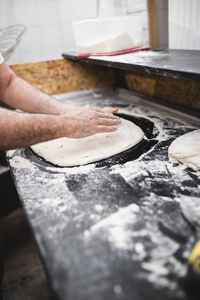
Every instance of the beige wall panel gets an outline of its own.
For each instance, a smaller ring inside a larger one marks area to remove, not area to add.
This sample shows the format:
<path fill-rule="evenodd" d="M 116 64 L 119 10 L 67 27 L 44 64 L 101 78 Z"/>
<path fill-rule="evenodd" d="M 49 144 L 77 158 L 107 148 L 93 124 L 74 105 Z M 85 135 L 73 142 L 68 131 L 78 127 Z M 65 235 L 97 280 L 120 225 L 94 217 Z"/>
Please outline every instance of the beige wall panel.
<path fill-rule="evenodd" d="M 140 73 L 126 72 L 125 77 L 128 88 L 132 91 L 140 93 L 159 100 L 186 108 L 191 110 L 195 110 L 200 112 L 200 83 L 190 81 L 182 80 L 160 76 L 144 74 Z"/>
<path fill-rule="evenodd" d="M 115 78 L 113 69 L 95 65 L 77 62 L 73 62 L 63 59 L 59 60 L 42 62 L 30 63 L 15 65 L 10 66 L 15 73 L 20 77 L 24 79 L 42 91 L 50 95 L 63 93 L 70 92 L 87 89 L 100 88 L 111 86 L 113 86 Z"/>

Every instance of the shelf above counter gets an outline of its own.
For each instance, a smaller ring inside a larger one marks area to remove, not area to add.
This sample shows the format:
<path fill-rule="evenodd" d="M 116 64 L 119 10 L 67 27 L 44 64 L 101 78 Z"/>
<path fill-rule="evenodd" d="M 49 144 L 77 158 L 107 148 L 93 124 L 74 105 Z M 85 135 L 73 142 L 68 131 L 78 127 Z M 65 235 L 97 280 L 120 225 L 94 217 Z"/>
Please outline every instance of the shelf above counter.
<path fill-rule="evenodd" d="M 130 71 L 140 72 L 152 75 L 156 75 L 179 79 L 200 82 L 200 50 L 181 50 L 159 49 L 153 49 L 149 50 L 141 51 L 126 54 L 109 56 L 98 56 L 80 57 L 75 53 L 63 53 L 62 56 L 66 59 L 99 65 Z"/>

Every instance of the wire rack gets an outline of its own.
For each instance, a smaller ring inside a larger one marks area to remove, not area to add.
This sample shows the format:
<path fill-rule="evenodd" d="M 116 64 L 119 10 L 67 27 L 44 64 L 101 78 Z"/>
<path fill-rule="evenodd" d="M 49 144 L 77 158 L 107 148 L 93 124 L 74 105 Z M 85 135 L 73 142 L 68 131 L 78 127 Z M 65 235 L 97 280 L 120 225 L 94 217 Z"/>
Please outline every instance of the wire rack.
<path fill-rule="evenodd" d="M 22 24 L 18 24 L 10 26 L 0 29 L 0 52 L 3 56 L 6 61 L 10 55 L 13 51 L 21 39 L 22 36 L 26 29 L 26 26 Z"/>

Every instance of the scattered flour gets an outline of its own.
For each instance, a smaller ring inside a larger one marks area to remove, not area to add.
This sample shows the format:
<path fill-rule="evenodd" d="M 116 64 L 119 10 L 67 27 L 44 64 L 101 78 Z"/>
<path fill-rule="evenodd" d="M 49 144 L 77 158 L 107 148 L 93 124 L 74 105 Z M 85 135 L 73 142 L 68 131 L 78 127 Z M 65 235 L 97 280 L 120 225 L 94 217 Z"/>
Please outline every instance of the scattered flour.
<path fill-rule="evenodd" d="M 104 209 L 102 205 L 98 204 L 97 205 L 96 204 L 94 208 L 96 212 L 101 213 Z"/>
<path fill-rule="evenodd" d="M 25 158 L 18 155 L 16 156 L 11 160 L 10 161 L 10 166 L 14 168 L 27 169 L 33 169 L 31 170 L 35 169 L 35 167 L 31 161 Z"/>
<path fill-rule="evenodd" d="M 134 223 L 135 222 L 137 218 L 137 214 L 140 210 L 139 206 L 133 203 L 127 207 L 123 208 L 121 208 L 115 213 L 114 213 L 108 217 L 98 222 L 87 231 L 84 232 L 85 238 L 89 238 L 94 235 L 99 234 L 105 234 L 108 238 L 114 247 L 125 250 L 128 249 L 132 249 L 132 245 L 131 241 L 132 231 L 133 230 L 129 229 L 129 225 Z"/>
<path fill-rule="evenodd" d="M 58 167 L 47 167 L 46 169 L 50 171 L 54 171 L 58 173 L 73 174 L 89 174 L 91 172 L 95 171 L 96 166 L 94 165 L 96 164 L 91 164 L 82 166 L 74 167 L 62 167 L 64 168 Z"/>
<path fill-rule="evenodd" d="M 115 285 L 113 288 L 113 290 L 117 297 L 122 297 L 123 295 L 123 290 L 121 286 L 122 285 Z"/>

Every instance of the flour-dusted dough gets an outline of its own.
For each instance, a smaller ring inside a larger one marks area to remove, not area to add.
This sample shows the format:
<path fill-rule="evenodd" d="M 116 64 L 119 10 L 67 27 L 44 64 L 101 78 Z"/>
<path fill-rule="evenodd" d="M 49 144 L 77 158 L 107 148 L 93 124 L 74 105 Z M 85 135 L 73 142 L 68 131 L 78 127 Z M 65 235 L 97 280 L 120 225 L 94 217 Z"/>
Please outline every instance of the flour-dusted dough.
<path fill-rule="evenodd" d="M 200 169 L 200 130 L 197 130 L 190 132 L 183 135 L 174 140 L 169 147 L 168 152 L 170 160 L 174 162 L 181 162 L 184 166 L 192 169 L 196 171 Z"/>
<path fill-rule="evenodd" d="M 32 150 L 41 157 L 43 157 L 47 161 L 59 166 L 75 166 L 82 165 L 98 161 L 109 157 L 122 152 L 132 147 L 140 142 L 144 138 L 144 134 L 142 130 L 132 122 L 121 118 L 121 122 L 119 126 L 117 131 L 109 133 L 98 133 L 94 135 L 81 139 L 61 138 L 38 144 L 31 146 Z"/>

